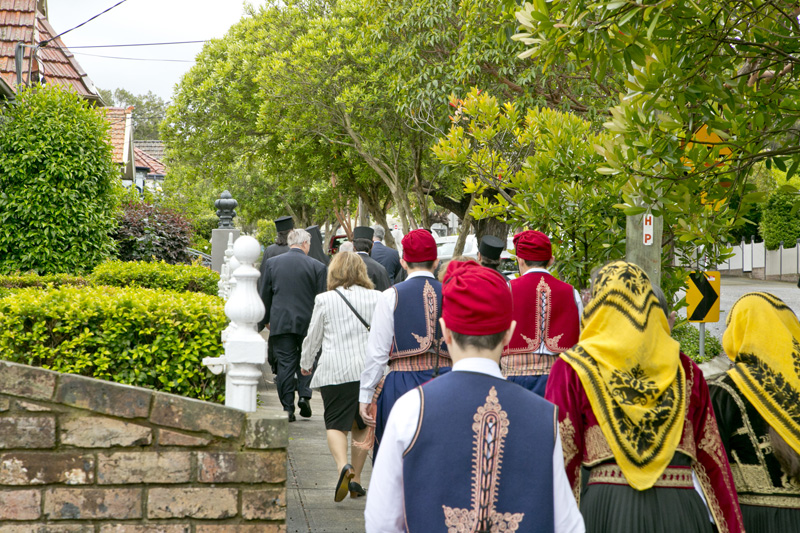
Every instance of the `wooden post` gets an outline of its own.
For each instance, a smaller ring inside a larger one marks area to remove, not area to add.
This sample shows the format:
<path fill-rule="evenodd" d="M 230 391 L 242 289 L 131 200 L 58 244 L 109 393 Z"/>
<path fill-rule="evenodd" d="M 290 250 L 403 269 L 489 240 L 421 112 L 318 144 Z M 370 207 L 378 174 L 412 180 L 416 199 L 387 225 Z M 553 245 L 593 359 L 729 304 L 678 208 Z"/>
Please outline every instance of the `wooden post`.
<path fill-rule="evenodd" d="M 645 213 L 626 217 L 626 260 L 639 266 L 646 272 L 654 286 L 660 287 L 661 279 L 661 269 L 663 222 L 663 217 Z M 646 225 L 649 231 L 645 231 L 645 221 L 650 223 Z M 646 238 L 650 244 L 645 244 Z"/>

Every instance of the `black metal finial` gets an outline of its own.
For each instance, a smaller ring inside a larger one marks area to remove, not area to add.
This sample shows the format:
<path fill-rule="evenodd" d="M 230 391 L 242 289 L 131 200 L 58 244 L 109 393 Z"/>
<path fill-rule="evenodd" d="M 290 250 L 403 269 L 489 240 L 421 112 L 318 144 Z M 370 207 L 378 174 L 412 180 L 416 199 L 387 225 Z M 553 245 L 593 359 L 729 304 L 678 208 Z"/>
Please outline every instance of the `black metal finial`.
<path fill-rule="evenodd" d="M 232 220 L 236 215 L 235 209 L 238 205 L 238 202 L 233 198 L 229 191 L 225 190 L 221 194 L 219 199 L 215 201 L 214 205 L 217 209 L 216 213 L 219 218 L 219 229 L 233 229 L 234 227 Z"/>

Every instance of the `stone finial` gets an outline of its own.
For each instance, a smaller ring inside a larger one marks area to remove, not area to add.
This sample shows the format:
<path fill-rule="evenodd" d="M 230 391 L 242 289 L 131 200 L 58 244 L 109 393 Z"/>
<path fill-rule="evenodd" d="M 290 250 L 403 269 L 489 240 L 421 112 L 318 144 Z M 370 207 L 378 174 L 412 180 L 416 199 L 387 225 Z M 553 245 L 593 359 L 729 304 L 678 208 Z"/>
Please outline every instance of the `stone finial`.
<path fill-rule="evenodd" d="M 219 218 L 219 229 L 233 229 L 234 227 L 232 220 L 236 215 L 235 209 L 238 205 L 238 202 L 233 198 L 229 191 L 225 190 L 221 194 L 219 199 L 215 201 L 214 205 L 217 209 L 216 213 Z"/>
<path fill-rule="evenodd" d="M 230 262 L 232 283 L 230 295 L 225 307 L 225 313 L 231 321 L 225 340 L 225 356 L 217 358 L 205 358 L 202 363 L 207 366 L 215 373 L 226 370 L 226 406 L 232 407 L 251 412 L 256 410 L 257 383 L 261 375 L 260 366 L 266 363 L 266 343 L 257 330 L 258 323 L 264 316 L 265 308 L 257 290 L 256 284 L 260 274 L 253 265 L 258 258 L 260 246 L 257 240 L 249 236 L 242 236 L 234 242 L 233 255 Z M 241 265 L 234 269 L 235 263 Z"/>
<path fill-rule="evenodd" d="M 232 285 L 231 282 L 231 276 L 235 268 L 232 268 L 231 262 L 236 260 L 233 256 L 234 252 L 234 235 L 232 232 L 228 234 L 228 243 L 225 252 L 225 257 L 221 266 L 220 279 L 218 283 L 218 296 L 226 301 L 230 294 Z M 239 266 L 237 261 L 236 267 Z"/>

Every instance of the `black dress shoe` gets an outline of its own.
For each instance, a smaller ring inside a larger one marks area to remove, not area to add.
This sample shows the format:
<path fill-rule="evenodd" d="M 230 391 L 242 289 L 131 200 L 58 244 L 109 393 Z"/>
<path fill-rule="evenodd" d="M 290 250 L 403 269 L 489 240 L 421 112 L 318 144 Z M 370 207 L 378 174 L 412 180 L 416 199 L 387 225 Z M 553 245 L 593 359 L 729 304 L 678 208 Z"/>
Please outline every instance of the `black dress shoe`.
<path fill-rule="evenodd" d="M 352 480 L 349 484 L 350 498 L 357 498 L 365 496 L 366 492 L 364 488 L 358 483 Z"/>
<path fill-rule="evenodd" d="M 308 398 L 301 397 L 298 401 L 299 410 L 301 417 L 308 418 L 312 416 L 312 412 L 310 404 Z"/>
<path fill-rule="evenodd" d="M 346 464 L 341 471 L 335 490 L 334 502 L 341 502 L 346 496 L 349 490 L 351 481 L 355 474 L 353 468 L 350 464 Z"/>
<path fill-rule="evenodd" d="M 296 420 L 296 416 L 294 413 L 288 412 L 287 411 L 288 418 L 288 422 L 295 422 Z"/>

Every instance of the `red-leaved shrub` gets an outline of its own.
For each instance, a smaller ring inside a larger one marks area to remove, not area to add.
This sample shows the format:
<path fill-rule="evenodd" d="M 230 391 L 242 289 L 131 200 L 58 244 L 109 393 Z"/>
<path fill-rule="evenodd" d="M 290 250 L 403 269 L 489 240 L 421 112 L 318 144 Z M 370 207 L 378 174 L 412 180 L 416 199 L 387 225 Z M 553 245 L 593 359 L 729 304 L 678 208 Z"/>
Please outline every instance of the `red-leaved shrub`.
<path fill-rule="evenodd" d="M 171 264 L 190 263 L 190 257 L 187 251 L 192 233 L 191 223 L 182 215 L 174 210 L 150 204 L 130 201 L 124 203 L 118 226 L 113 236 L 117 243 L 118 252 L 117 256 L 120 261 L 164 261 Z"/>

